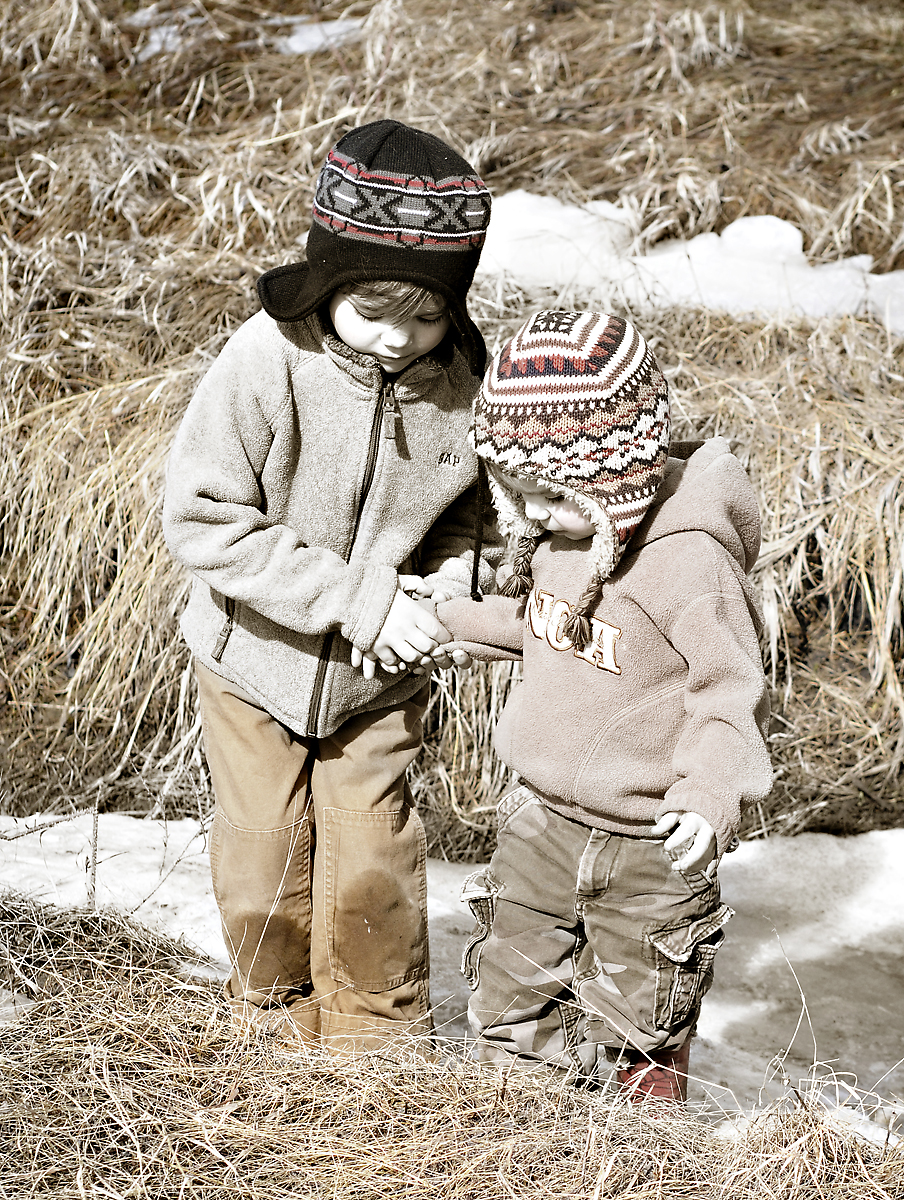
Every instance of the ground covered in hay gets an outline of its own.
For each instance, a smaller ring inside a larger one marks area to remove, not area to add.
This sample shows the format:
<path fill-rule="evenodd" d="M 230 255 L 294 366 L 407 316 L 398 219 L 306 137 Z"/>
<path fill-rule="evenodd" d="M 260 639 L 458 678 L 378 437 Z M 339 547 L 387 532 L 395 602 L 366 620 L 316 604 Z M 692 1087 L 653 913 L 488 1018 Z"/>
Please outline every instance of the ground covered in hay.
<path fill-rule="evenodd" d="M 719 230 L 739 216 L 771 212 L 800 226 L 811 262 L 868 252 L 882 271 L 904 266 L 904 100 L 900 72 L 904 33 L 901 5 L 880 0 L 728 0 L 723 4 L 641 0 L 360 0 L 296 0 L 268 7 L 262 0 L 163 0 L 152 6 L 101 0 L 10 0 L 0 12 L 0 266 L 2 277 L 0 448 L 0 654 L 2 804 L 8 813 L 101 806 L 178 815 L 208 808 L 188 657 L 175 630 L 187 585 L 160 543 L 159 498 L 167 445 L 192 389 L 226 337 L 254 308 L 253 282 L 261 270 L 300 255 L 316 170 L 329 144 L 351 125 L 389 114 L 444 135 L 477 165 L 497 194 L 520 186 L 572 200 L 611 199 L 629 211 L 639 252 L 665 237 Z M 860 830 L 901 824 L 904 811 L 901 585 L 904 346 L 877 322 L 740 320 L 692 311 L 638 315 L 670 376 L 680 432 L 727 432 L 756 480 L 764 517 L 765 551 L 758 570 L 768 614 L 764 651 L 773 686 L 776 793 L 748 819 L 747 833 Z M 440 679 L 435 690 L 430 744 L 416 781 L 434 852 L 471 857 L 489 848 L 502 773 L 485 752 L 488 731 L 511 677 L 499 670 Z M 475 291 L 473 310 L 491 345 L 542 304 L 593 304 L 595 296 L 527 291 L 485 279 Z M 358 35 L 317 53 L 287 56 L 284 41 L 301 20 L 359 22 Z"/>
<path fill-rule="evenodd" d="M 333 1200 L 534 1198 L 746 1200 L 900 1200 L 904 1195 L 904 1144 L 874 1147 L 831 1125 L 823 1111 L 803 1094 L 728 1130 L 687 1115 L 642 1109 L 528 1074 L 502 1076 L 454 1056 L 427 1062 L 414 1053 L 341 1062 L 320 1052 L 287 1051 L 272 1041 L 234 1037 L 213 985 L 194 977 L 187 949 L 111 914 L 49 909 L 13 893 L 0 897 L 0 979 L 37 1001 L 16 1024 L 0 1027 L 0 1195 L 15 1200 L 38 1196 L 136 1198 L 315 1197 Z"/>

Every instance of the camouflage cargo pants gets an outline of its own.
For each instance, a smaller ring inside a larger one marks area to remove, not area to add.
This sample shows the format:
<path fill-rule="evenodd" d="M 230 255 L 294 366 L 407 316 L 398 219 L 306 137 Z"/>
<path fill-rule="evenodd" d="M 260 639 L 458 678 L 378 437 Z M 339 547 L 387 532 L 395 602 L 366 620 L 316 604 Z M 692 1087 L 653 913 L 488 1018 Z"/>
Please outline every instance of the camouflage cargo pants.
<path fill-rule="evenodd" d="M 463 970 L 472 989 L 468 1018 L 477 1037 L 475 1056 L 486 1062 L 546 1063 L 592 1077 L 605 1060 L 615 1061 L 626 1046 L 645 1052 L 678 1048 L 693 1034 L 703 996 L 712 982 L 713 960 L 732 910 L 720 903 L 719 883 L 699 873 L 674 872 L 661 841 L 612 834 L 563 817 L 543 803 L 524 785 L 508 795 L 500 805 L 498 845 L 490 864 L 466 880 L 463 892 L 479 924 L 464 953 Z"/>

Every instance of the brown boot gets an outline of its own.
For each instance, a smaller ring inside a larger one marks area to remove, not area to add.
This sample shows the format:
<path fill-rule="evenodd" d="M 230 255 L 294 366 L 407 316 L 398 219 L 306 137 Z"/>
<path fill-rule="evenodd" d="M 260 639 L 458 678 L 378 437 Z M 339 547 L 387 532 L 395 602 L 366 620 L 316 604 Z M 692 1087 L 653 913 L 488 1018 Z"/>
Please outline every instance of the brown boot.
<path fill-rule="evenodd" d="M 683 1103 L 687 1097 L 687 1077 L 689 1057 L 689 1040 L 675 1050 L 657 1051 L 648 1055 L 632 1052 L 633 1061 L 628 1066 L 618 1070 L 617 1075 L 622 1094 L 633 1103 L 642 1103 L 648 1099 L 664 1100 L 674 1103 Z"/>
<path fill-rule="evenodd" d="M 283 997 L 284 1003 L 274 1002 L 261 1004 L 232 996 L 228 981 L 224 989 L 233 1027 L 238 1033 L 260 1035 L 274 1038 L 291 1047 L 319 1044 L 320 1009 L 317 1001 L 312 996 L 293 991 Z"/>

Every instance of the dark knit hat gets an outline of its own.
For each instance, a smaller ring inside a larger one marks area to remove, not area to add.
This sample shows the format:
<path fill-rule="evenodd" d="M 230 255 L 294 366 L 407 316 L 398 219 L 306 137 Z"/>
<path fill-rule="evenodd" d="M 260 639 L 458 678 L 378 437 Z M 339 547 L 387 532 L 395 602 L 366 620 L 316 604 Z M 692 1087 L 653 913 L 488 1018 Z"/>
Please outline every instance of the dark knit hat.
<path fill-rule="evenodd" d="M 278 321 L 300 320 L 320 307 L 343 285 L 365 281 L 389 280 L 414 283 L 442 295 L 448 303 L 455 331 L 472 367 L 482 371 L 486 359 L 483 338 L 467 314 L 466 299 L 490 222 L 490 191 L 466 161 L 436 136 L 392 120 L 382 120 L 351 130 L 331 148 L 317 180 L 305 261 L 270 270 L 257 281 L 262 307 Z"/>
<path fill-rule="evenodd" d="M 544 480 L 575 501 L 597 528 L 590 551 L 591 585 L 580 606 L 587 611 L 601 584 L 614 570 L 628 542 L 642 520 L 662 480 L 669 447 L 669 404 L 667 383 L 649 347 L 631 323 L 612 315 L 591 312 L 543 311 L 529 319 L 491 361 L 476 401 L 471 440 L 477 454 L 510 476 Z M 530 588 L 529 557 L 544 529 L 526 517 L 523 498 L 491 474 L 489 482 L 503 531 L 524 538 L 510 594 Z"/>

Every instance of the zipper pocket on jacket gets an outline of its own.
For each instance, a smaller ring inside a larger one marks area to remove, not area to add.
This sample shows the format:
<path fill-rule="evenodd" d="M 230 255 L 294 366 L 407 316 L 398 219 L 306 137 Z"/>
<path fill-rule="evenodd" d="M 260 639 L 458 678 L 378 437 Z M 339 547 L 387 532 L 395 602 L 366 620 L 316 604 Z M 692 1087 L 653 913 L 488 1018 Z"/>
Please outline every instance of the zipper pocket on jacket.
<path fill-rule="evenodd" d="M 380 435 L 384 422 L 384 411 L 388 418 L 390 410 L 393 415 L 392 434 L 386 427 L 385 436 L 395 438 L 395 421 L 399 415 L 392 381 L 388 380 L 382 385 L 371 428 L 368 452 L 355 519 L 345 557 L 346 563 L 350 559 L 362 517 L 366 499 L 374 478 L 379 451 Z M 310 702 L 307 727 L 309 736 L 317 736 L 319 713 L 334 636 L 332 632 L 325 636 L 321 649 Z"/>
<path fill-rule="evenodd" d="M 217 662 L 221 661 L 228 640 L 234 627 L 235 619 L 235 600 L 230 597 L 224 597 L 226 618 L 215 643 L 211 655 L 212 659 Z"/>

